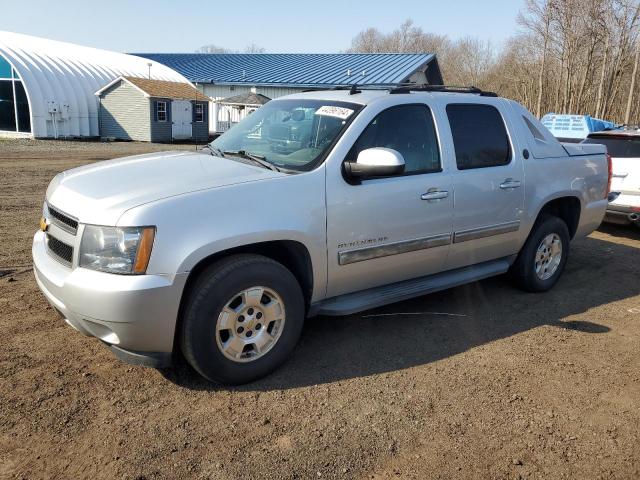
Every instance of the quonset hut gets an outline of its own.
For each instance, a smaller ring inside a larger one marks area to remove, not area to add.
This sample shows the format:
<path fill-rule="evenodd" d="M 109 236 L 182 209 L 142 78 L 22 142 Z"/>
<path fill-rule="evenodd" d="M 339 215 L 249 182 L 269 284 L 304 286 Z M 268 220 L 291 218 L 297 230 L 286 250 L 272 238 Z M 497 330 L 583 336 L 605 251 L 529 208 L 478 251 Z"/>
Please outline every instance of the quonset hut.
<path fill-rule="evenodd" d="M 189 83 L 185 77 L 161 63 L 141 57 L 14 33 L 0 31 L 0 136 L 42 138 L 99 137 L 98 113 L 99 102 L 94 93 L 121 75 Z"/>

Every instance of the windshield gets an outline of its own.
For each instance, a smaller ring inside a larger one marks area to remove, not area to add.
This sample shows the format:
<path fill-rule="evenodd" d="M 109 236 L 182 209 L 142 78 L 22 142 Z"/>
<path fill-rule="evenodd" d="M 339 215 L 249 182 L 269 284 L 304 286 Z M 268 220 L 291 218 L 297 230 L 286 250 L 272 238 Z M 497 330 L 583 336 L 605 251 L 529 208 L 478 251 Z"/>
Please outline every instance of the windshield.
<path fill-rule="evenodd" d="M 280 168 L 303 171 L 311 170 L 324 160 L 324 156 L 363 106 L 351 103 L 314 100 L 289 100 L 276 100 L 269 102 L 248 116 L 217 139 L 211 143 L 212 150 L 220 152 L 229 152 L 229 157 L 238 152 L 260 158 Z"/>
<path fill-rule="evenodd" d="M 612 157 L 621 158 L 640 158 L 640 136 L 591 136 L 585 140 L 584 143 L 597 144 L 602 144 L 606 146 L 608 152 Z"/>

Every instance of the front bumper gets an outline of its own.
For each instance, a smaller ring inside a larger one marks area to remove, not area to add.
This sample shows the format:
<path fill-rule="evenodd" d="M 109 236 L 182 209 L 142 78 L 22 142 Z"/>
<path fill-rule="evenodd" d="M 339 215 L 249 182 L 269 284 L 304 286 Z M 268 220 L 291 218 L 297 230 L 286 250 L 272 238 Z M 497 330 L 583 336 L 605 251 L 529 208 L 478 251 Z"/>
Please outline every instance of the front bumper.
<path fill-rule="evenodd" d="M 165 366 L 170 362 L 180 301 L 188 273 L 172 275 L 117 275 L 80 268 L 70 268 L 58 262 L 48 253 L 43 232 L 37 232 L 34 238 L 32 250 L 35 276 L 38 286 L 49 302 L 66 320 L 69 325 L 82 333 L 99 339 L 112 347 L 118 357 L 130 363 L 157 367 Z"/>

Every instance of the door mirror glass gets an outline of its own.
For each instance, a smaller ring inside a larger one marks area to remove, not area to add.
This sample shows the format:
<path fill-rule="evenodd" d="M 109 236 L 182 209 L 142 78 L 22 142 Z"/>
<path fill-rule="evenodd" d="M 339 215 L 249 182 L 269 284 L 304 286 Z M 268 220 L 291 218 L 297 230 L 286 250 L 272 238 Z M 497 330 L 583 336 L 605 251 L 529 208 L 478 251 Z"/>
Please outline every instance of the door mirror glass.
<path fill-rule="evenodd" d="M 405 162 L 403 156 L 397 151 L 392 149 L 381 147 L 376 147 L 363 150 L 359 153 L 356 162 L 344 162 L 346 172 L 350 177 L 362 179 L 363 178 L 392 176 L 402 174 L 405 168 Z"/>
<path fill-rule="evenodd" d="M 304 120 L 305 120 L 306 116 L 305 110 L 301 109 L 297 109 L 293 111 L 291 115 L 291 119 L 296 122 L 300 122 Z"/>

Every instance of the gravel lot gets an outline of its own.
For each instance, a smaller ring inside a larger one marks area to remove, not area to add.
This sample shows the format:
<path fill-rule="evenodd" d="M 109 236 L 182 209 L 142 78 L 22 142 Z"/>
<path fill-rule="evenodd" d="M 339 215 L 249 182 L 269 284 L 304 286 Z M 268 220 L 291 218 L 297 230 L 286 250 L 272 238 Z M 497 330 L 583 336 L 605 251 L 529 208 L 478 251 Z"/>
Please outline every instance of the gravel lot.
<path fill-rule="evenodd" d="M 640 229 L 606 227 L 574 243 L 565 275 L 553 291 L 537 295 L 520 292 L 500 277 L 357 315 L 309 320 L 292 360 L 268 379 L 240 388 L 222 388 L 204 382 L 184 364 L 163 372 L 121 364 L 98 342 L 74 332 L 50 309 L 36 287 L 30 267 L 30 242 L 37 225 L 46 184 L 57 171 L 116 156 L 168 149 L 174 146 L 144 144 L 0 140 L 0 411 L 0 478 L 174 479 L 307 478 L 640 478 Z"/>

